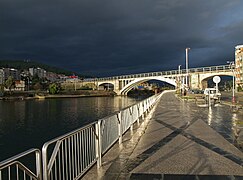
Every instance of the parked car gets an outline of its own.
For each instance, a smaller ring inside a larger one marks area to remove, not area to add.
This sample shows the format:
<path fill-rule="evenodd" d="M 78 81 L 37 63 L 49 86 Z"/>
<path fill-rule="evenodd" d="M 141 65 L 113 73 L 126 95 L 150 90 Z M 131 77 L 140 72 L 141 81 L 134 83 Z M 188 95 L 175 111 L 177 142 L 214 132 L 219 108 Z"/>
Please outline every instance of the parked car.
<path fill-rule="evenodd" d="M 203 90 L 197 89 L 193 89 L 192 92 L 192 94 L 203 94 L 205 92 Z"/>
<path fill-rule="evenodd" d="M 219 100 L 221 96 L 221 93 L 215 88 L 206 88 L 204 91 L 205 98 L 208 99 L 210 96 L 210 99 Z"/>

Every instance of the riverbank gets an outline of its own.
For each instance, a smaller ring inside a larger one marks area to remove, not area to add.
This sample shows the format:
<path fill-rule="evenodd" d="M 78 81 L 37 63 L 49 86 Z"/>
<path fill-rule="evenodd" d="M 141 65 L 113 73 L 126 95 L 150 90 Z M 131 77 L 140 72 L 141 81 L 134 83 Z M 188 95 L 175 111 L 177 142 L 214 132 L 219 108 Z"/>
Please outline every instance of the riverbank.
<path fill-rule="evenodd" d="M 243 92 L 239 92 L 235 93 L 235 103 L 232 103 L 232 92 L 224 92 L 224 91 L 220 93 L 222 94 L 221 96 L 220 103 L 223 104 L 234 107 L 236 107 L 238 110 L 243 109 Z M 180 96 L 178 93 L 178 97 L 180 97 L 182 99 L 189 101 L 193 101 L 197 102 L 199 101 L 203 102 L 206 100 L 204 99 L 205 95 L 203 94 L 188 94 L 185 96 Z"/>
<path fill-rule="evenodd" d="M 26 92 L 13 92 L 12 94 L 8 94 L 2 97 L 0 97 L 0 100 L 24 100 L 37 99 L 41 99 L 60 98 L 72 98 L 91 97 L 106 97 L 115 96 L 116 94 L 112 91 L 85 90 L 80 90 L 76 91 L 63 91 L 58 94 L 52 95 L 51 95 L 46 92 L 36 92 L 32 91 Z"/>

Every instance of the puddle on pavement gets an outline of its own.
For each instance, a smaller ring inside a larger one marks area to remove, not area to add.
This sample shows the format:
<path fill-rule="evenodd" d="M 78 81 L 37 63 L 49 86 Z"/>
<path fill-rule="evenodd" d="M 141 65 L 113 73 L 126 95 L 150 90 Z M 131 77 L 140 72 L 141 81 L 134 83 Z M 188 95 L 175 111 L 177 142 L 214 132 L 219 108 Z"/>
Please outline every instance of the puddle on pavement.
<path fill-rule="evenodd" d="M 233 111 L 232 107 L 231 107 L 217 103 L 210 106 L 207 103 L 203 102 L 198 102 L 197 101 L 196 106 L 201 109 L 202 112 L 205 113 L 205 122 L 224 137 L 226 139 L 231 143 L 233 144 L 242 151 L 243 151 L 243 110 L 241 109 L 237 111 Z"/>

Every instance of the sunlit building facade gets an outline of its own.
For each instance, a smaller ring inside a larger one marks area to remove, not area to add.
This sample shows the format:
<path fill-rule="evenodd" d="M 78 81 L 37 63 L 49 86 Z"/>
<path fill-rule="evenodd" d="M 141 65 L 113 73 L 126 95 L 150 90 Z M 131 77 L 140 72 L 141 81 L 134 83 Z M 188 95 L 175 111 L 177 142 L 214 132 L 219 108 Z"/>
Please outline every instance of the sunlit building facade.
<path fill-rule="evenodd" d="M 1 77 L 3 77 L 3 82 L 7 80 L 9 76 L 12 76 L 14 80 L 20 80 L 20 73 L 17 69 L 11 68 L 2 68 L 0 74 Z"/>
<path fill-rule="evenodd" d="M 36 75 L 40 78 L 46 78 L 46 71 L 44 69 L 40 68 L 29 68 L 29 72 L 31 76 L 35 76 Z"/>
<path fill-rule="evenodd" d="M 235 48 L 235 70 L 236 82 L 236 86 L 239 87 L 243 87 L 243 45 L 237 45 Z"/>
<path fill-rule="evenodd" d="M 4 70 L 2 69 L 0 69 L 0 85 L 3 84 L 4 84 L 5 78 L 4 74 Z"/>

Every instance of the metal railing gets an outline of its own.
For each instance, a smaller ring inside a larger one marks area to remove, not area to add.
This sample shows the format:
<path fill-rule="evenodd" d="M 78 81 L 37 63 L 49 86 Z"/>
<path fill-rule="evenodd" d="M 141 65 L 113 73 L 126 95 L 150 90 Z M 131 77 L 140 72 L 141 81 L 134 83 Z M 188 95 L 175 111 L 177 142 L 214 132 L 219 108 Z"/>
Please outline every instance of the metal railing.
<path fill-rule="evenodd" d="M 80 178 L 97 160 L 96 149 L 96 143 L 97 135 L 95 131 L 95 122 L 84 127 L 69 133 L 45 143 L 42 149 L 43 163 L 43 177 L 45 180 L 49 180 L 56 179 L 54 180 L 69 179 L 71 180 Z"/>
<path fill-rule="evenodd" d="M 82 81 L 86 82 L 101 81 L 115 80 L 120 79 L 128 79 L 139 78 L 155 76 L 165 76 L 182 75 L 187 73 L 185 68 L 181 70 L 174 70 L 157 72 L 141 73 L 140 74 L 124 75 L 111 77 L 97 78 L 93 78 L 85 79 Z M 205 72 L 219 72 L 230 71 L 233 67 L 229 65 L 222 65 L 218 66 L 202 67 L 196 68 L 192 68 L 188 69 L 189 74 L 190 73 Z"/>
<path fill-rule="evenodd" d="M 41 154 L 40 150 L 36 149 L 31 149 L 29 150 L 24 152 L 8 159 L 4 161 L 0 162 L 0 180 L 15 180 L 13 179 L 20 180 L 26 180 L 28 179 L 33 180 L 41 180 L 42 178 L 41 165 Z"/>
<path fill-rule="evenodd" d="M 99 135 L 101 142 L 101 154 L 103 154 L 116 142 L 119 137 L 120 133 L 119 129 L 117 127 L 119 126 L 120 122 L 119 114 L 116 114 L 109 117 L 102 119 L 98 121 L 98 127 L 100 127 L 100 135 Z"/>
<path fill-rule="evenodd" d="M 103 154 L 112 147 L 113 144 L 119 140 L 120 144 L 122 141 L 122 136 L 132 125 L 135 122 L 151 108 L 160 97 L 162 94 L 151 97 L 139 103 L 124 109 L 113 115 L 102 119 L 96 122 L 52 140 L 44 144 L 42 149 L 43 163 L 43 174 L 44 180 L 61 179 L 79 179 L 96 161 L 99 168 L 101 165 L 101 158 Z"/>
<path fill-rule="evenodd" d="M 0 162 L 0 180 L 10 180 L 14 179 L 19 180 L 43 180 L 61 180 L 63 179 L 68 180 L 78 179 L 96 163 L 99 168 L 102 164 L 101 159 L 104 154 L 118 141 L 122 144 L 122 136 L 129 128 L 132 129 L 135 122 L 143 119 L 148 112 L 165 92 L 152 96 L 134 105 L 128 107 L 110 116 L 106 117 L 88 125 L 56 138 L 45 143 L 42 148 L 42 155 L 40 150 L 36 149 L 31 149 L 15 156 L 4 161 Z"/>

